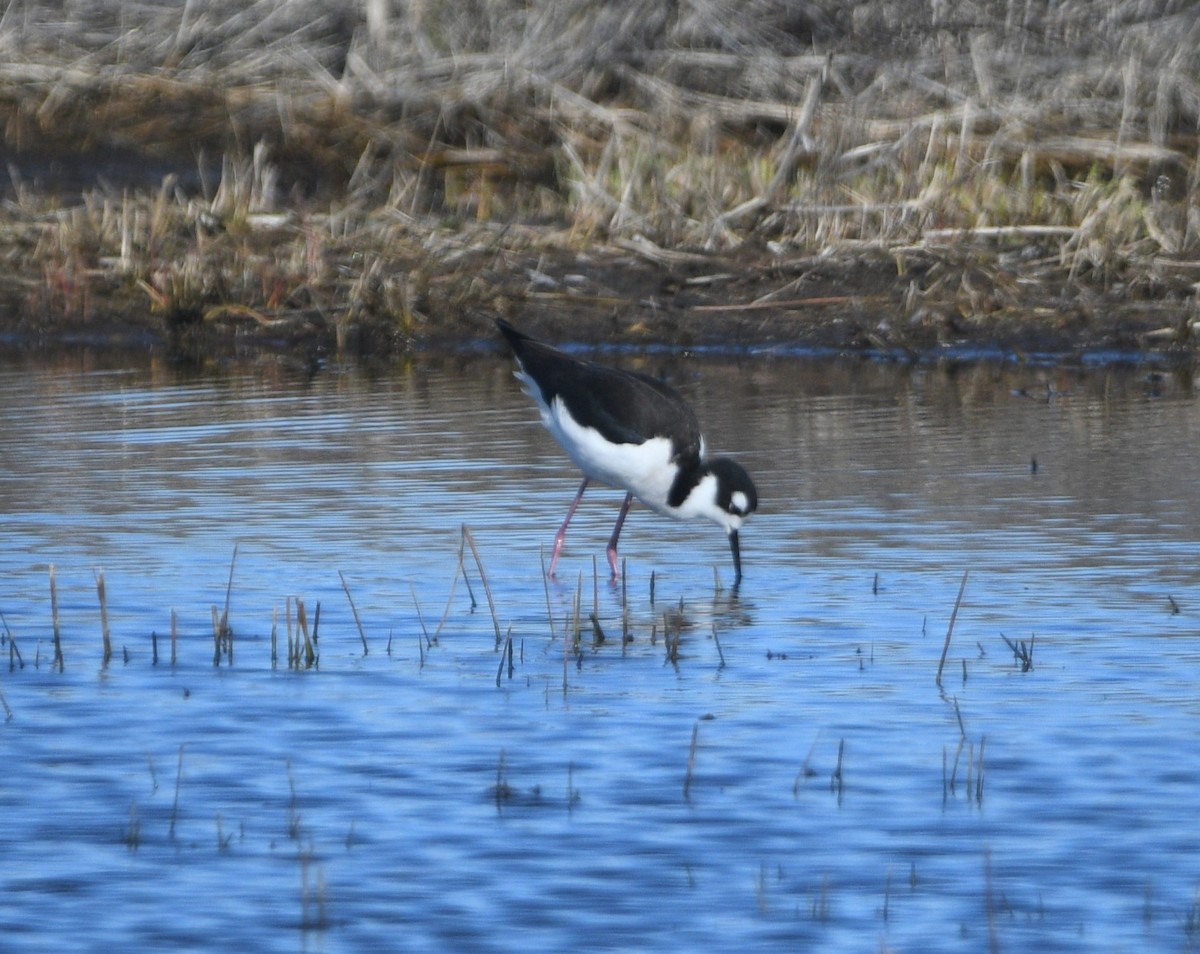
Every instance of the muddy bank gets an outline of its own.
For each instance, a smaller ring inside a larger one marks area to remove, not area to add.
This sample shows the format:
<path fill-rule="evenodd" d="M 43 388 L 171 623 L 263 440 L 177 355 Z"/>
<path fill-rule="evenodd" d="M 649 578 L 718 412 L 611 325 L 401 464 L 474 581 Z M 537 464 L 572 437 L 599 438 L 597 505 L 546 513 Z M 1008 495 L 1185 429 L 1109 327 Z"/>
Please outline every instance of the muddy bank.
<path fill-rule="evenodd" d="M 657 261 L 635 251 L 609 247 L 582 253 L 563 250 L 504 254 L 443 276 L 430 275 L 402 321 L 386 310 L 353 313 L 301 303 L 267 314 L 231 304 L 162 311 L 149 307 L 138 288 L 118 287 L 95 299 L 87 316 L 31 321 L 13 307 L 0 314 L 0 338 L 6 349 L 43 352 L 84 348 L 142 351 L 181 359 L 282 353 L 305 359 L 397 355 L 417 351 L 476 351 L 498 346 L 492 323 L 501 315 L 535 334 L 557 342 L 620 347 L 823 353 L 918 361 L 996 359 L 1063 363 L 1148 361 L 1193 365 L 1198 354 L 1194 329 L 1196 312 L 1185 285 L 1161 287 L 1157 296 L 1063 281 L 1023 281 L 1020 268 L 998 269 L 993 252 L 989 257 L 872 250 L 853 256 L 776 256 L 767 252 L 714 255 L 691 252 L 652 252 Z"/>

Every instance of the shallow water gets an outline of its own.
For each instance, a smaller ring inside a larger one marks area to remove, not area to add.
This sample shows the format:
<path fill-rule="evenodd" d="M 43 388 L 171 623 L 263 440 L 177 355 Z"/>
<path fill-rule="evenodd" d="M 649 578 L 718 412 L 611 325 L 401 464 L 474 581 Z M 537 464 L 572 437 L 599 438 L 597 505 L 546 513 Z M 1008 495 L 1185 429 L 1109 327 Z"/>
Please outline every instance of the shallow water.
<path fill-rule="evenodd" d="M 789 948 L 855 950 L 1177 950 L 1200 945 L 1200 757 L 1200 567 L 1200 485 L 1194 471 L 1200 407 L 1191 379 L 1127 368 L 1069 372 L 998 366 L 939 368 L 765 358 L 686 360 L 659 356 L 642 367 L 669 376 L 695 403 L 713 450 L 739 457 L 758 481 L 762 508 L 742 532 L 746 582 L 732 595 L 727 544 L 716 526 L 674 523 L 635 509 L 622 537 L 627 587 L 592 582 L 621 496 L 598 488 L 584 499 L 556 582 L 544 588 L 539 565 L 578 482 L 501 360 L 423 361 L 384 371 L 331 367 L 307 376 L 272 366 L 193 372 L 77 361 L 0 367 L 1 613 L 24 663 L 3 673 L 0 947 L 7 951 L 128 948 L 296 950 Z M 288 598 L 320 608 L 317 668 L 294 671 L 286 661 Z M 469 525 L 514 662 L 509 676 L 473 557 L 466 558 L 473 599 L 456 571 L 464 524 Z M 229 610 L 234 654 L 214 666 L 213 613 L 224 609 L 235 543 Z M 49 566 L 54 564 L 65 671 L 54 670 Z M 103 572 L 114 657 L 103 667 L 98 572 Z M 969 571 L 939 689 L 934 680 L 964 571 Z M 584 632 L 578 654 L 565 639 L 579 591 Z M 1032 648 L 1032 670 L 1022 671 L 1003 637 Z M 177 613 L 177 662 L 170 664 L 171 612 Z"/>

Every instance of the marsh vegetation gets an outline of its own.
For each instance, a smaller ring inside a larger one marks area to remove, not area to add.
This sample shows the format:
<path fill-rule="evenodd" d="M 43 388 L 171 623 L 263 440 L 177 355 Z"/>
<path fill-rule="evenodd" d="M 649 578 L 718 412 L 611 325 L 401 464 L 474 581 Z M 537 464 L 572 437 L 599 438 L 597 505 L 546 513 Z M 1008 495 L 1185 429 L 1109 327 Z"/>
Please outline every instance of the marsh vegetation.
<path fill-rule="evenodd" d="M 23 0 L 0 17 L 0 106 L 9 179 L 0 218 L 0 316 L 9 339 L 32 344 L 65 339 L 277 343 L 380 352 L 467 342 L 486 334 L 490 317 L 517 311 L 533 331 L 551 318 L 578 339 L 808 344 L 915 353 L 964 342 L 1024 351 L 1106 347 L 1190 351 L 1200 262 L 1200 16 L 1183 0 L 798 3 L 513 2 L 320 4 L 306 0 L 70 4 Z"/>

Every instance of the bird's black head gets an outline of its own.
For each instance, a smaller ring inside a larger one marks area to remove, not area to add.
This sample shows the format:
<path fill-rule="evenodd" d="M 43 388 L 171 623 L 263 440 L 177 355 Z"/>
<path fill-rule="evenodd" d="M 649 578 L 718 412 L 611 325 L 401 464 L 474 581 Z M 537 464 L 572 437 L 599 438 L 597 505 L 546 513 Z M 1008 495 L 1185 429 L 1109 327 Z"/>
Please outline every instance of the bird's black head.
<path fill-rule="evenodd" d="M 747 517 L 756 510 L 759 501 L 754 483 L 742 466 L 729 458 L 718 458 L 706 463 L 707 472 L 716 478 L 715 507 L 706 514 L 723 526 L 728 535 L 735 571 L 734 588 L 741 582 L 742 576 L 739 537 L 738 531 Z"/>
<path fill-rule="evenodd" d="M 708 462 L 708 470 L 716 476 L 718 481 L 716 502 L 719 507 L 732 517 L 744 519 L 756 510 L 758 502 L 757 492 L 754 483 L 743 467 L 734 460 L 726 458 L 718 458 Z"/>

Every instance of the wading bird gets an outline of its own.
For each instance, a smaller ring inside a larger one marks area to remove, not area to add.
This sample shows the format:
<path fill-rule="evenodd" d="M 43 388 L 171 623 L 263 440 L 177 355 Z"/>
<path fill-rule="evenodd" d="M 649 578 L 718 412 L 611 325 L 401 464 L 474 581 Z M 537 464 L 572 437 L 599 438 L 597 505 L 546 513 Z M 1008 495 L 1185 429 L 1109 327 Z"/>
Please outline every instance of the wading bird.
<path fill-rule="evenodd" d="M 496 323 L 514 353 L 518 367 L 515 374 L 538 405 L 543 424 L 585 475 L 555 539 L 548 575 L 553 577 L 569 524 L 588 485 L 593 481 L 627 491 L 606 551 L 614 580 L 619 576 L 617 546 L 622 528 L 634 497 L 657 513 L 680 519 L 706 516 L 727 532 L 733 559 L 736 585 L 742 578 L 738 531 L 757 506 L 757 493 L 751 478 L 739 464 L 728 458 L 705 459 L 705 443 L 693 411 L 675 390 L 648 375 L 616 369 L 581 360 L 527 336 L 502 319 Z"/>

